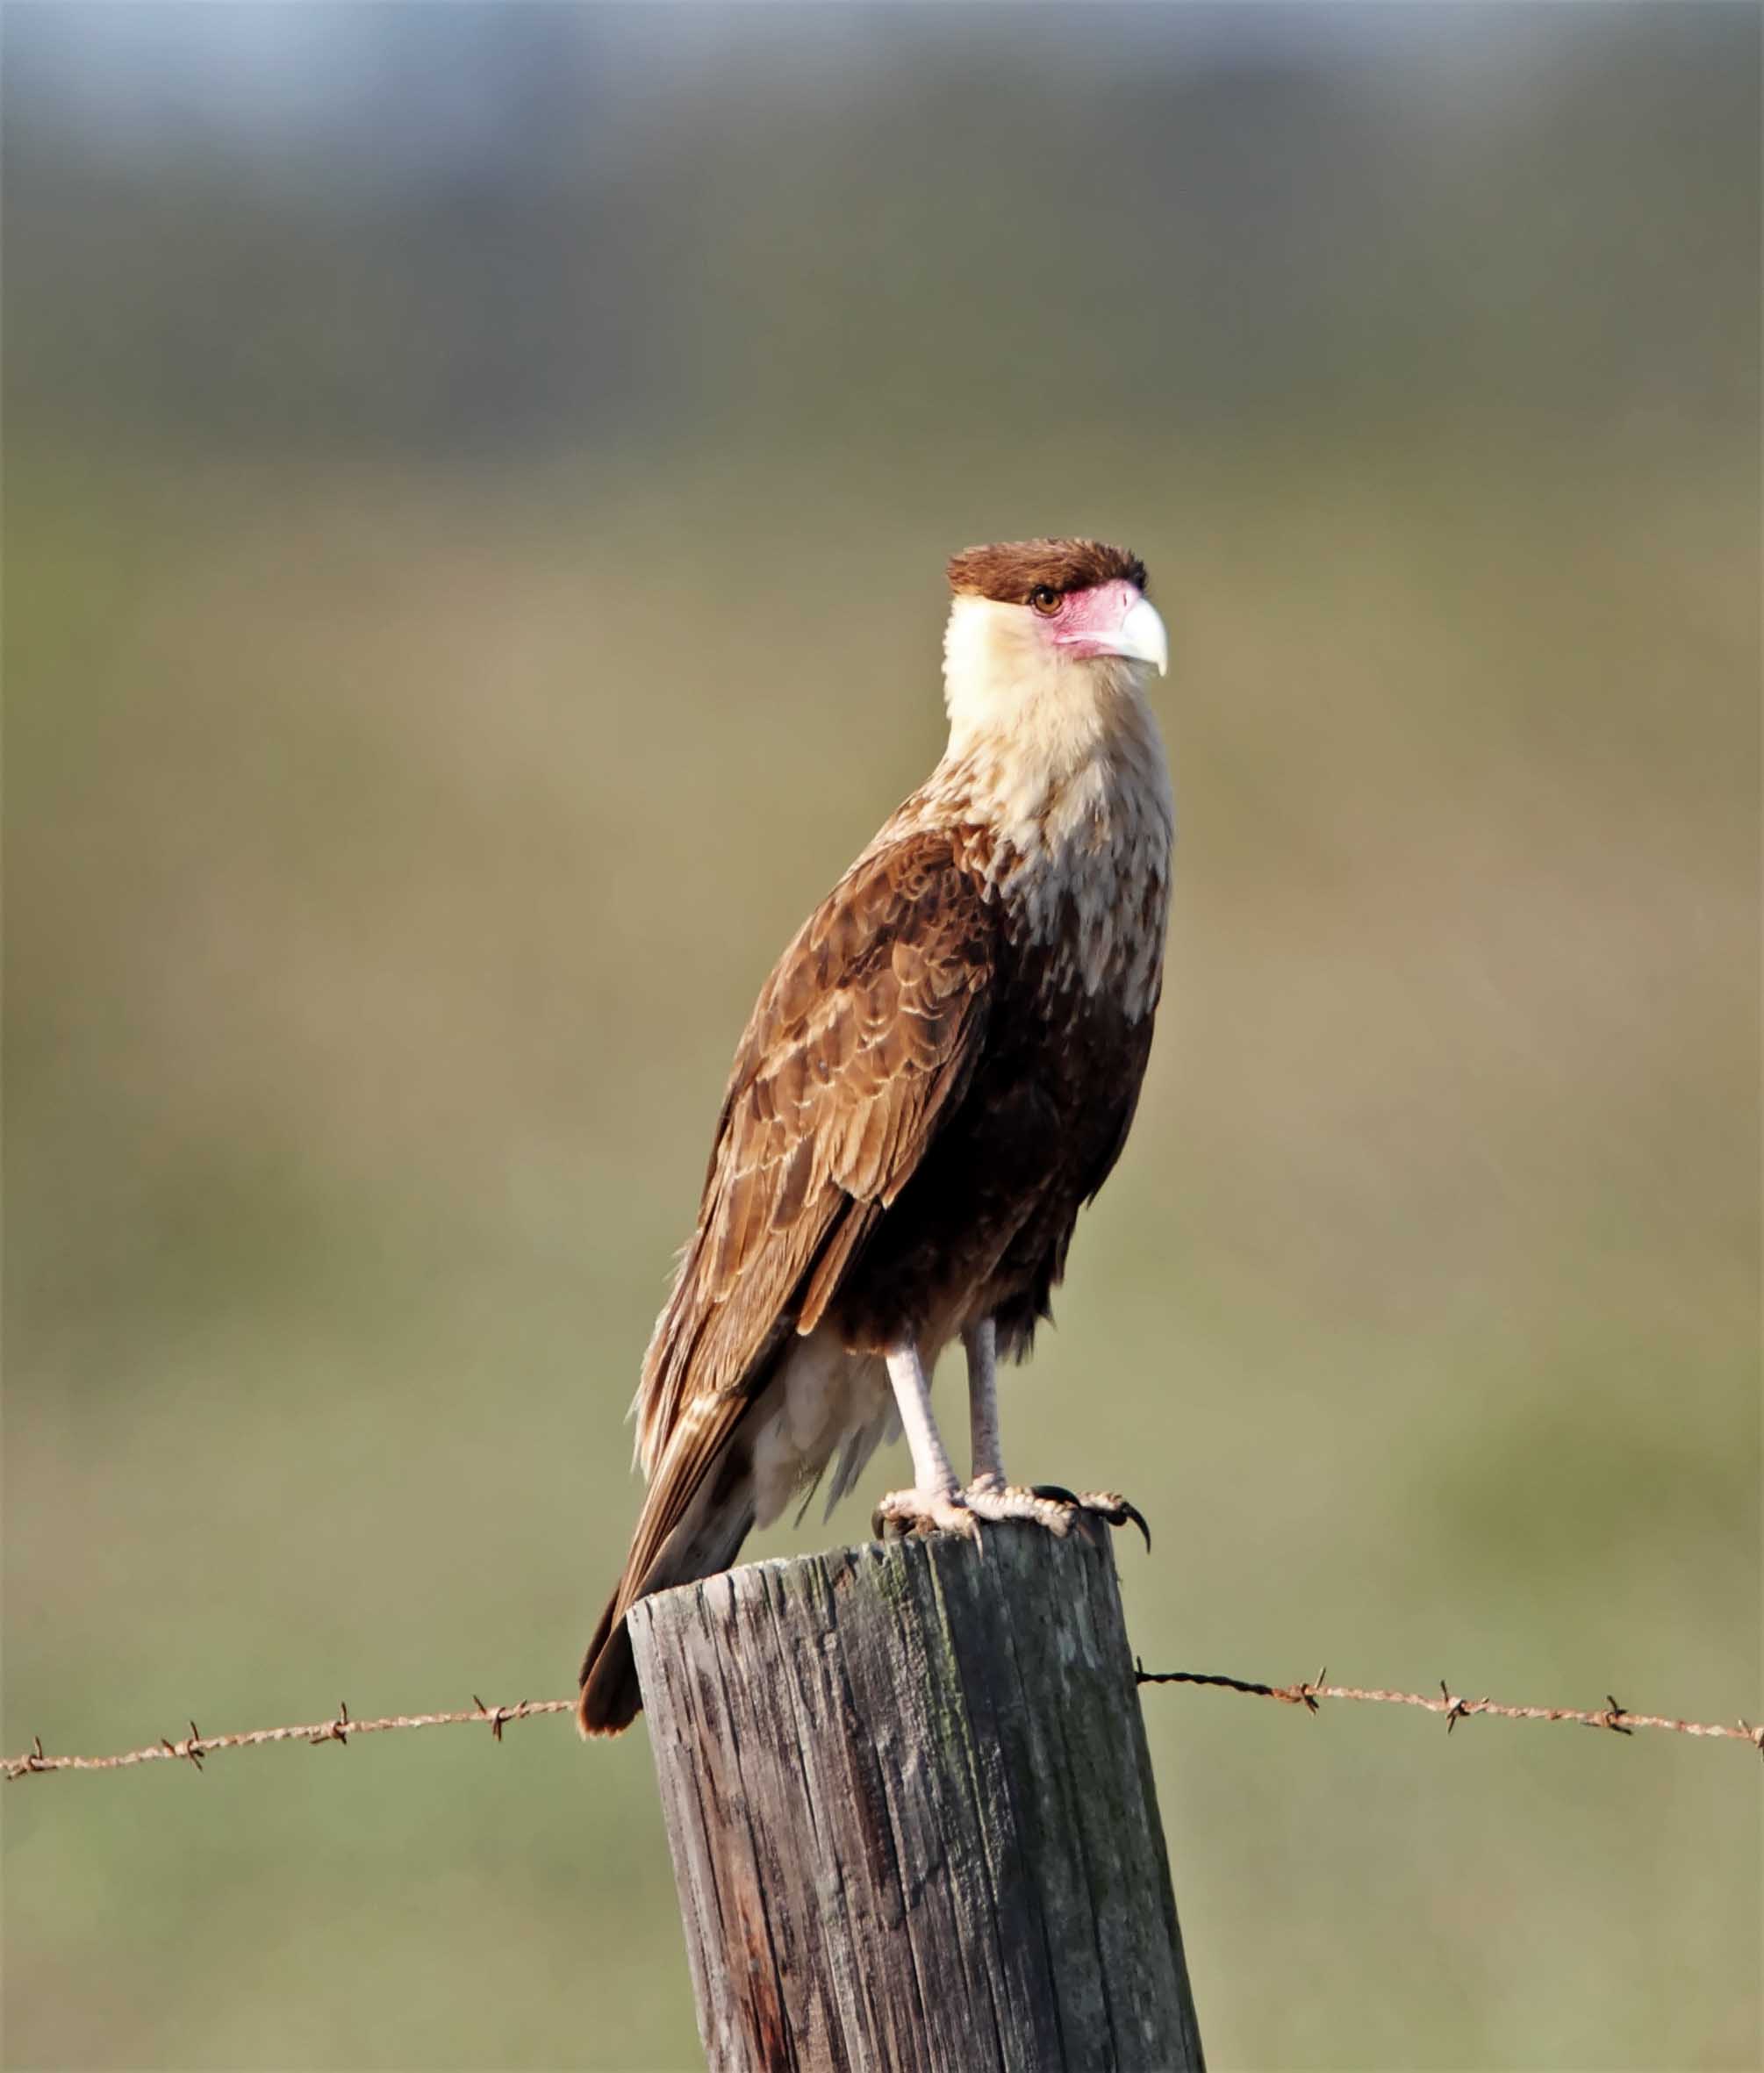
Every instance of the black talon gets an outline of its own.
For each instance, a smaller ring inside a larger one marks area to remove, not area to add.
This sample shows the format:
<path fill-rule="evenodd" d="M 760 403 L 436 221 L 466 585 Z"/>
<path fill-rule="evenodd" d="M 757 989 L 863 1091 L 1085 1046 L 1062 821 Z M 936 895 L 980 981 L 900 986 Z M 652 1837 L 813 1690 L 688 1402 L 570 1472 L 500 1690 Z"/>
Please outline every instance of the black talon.
<path fill-rule="evenodd" d="M 1149 1527 L 1143 1515 L 1130 1502 L 1117 1496 L 1111 1507 L 1094 1503 L 1086 1507 L 1117 1528 L 1126 1525 L 1129 1521 L 1139 1529 L 1149 1553 L 1151 1546 Z"/>
<path fill-rule="evenodd" d="M 1077 1513 L 1080 1522 L 1093 1511 L 1117 1528 L 1130 1522 L 1140 1531 L 1149 1553 L 1152 1545 L 1148 1522 L 1137 1507 L 1124 1499 L 1117 1499 L 1114 1508 L 1106 1509 L 1099 1505 L 1088 1505 L 1076 1494 L 1062 1486 L 1052 1484 L 1034 1485 L 1032 1494 L 1039 1498 L 1063 1503 Z"/>

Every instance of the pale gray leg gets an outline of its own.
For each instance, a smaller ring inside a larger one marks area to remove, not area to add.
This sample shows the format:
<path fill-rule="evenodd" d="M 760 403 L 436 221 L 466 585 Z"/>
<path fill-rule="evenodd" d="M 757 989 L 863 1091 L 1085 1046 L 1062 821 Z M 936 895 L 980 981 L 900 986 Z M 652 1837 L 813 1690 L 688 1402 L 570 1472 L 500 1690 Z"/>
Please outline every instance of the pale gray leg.
<path fill-rule="evenodd" d="M 886 1494 L 877 1509 L 871 1524 L 875 1531 L 951 1531 L 978 1540 L 979 1521 L 965 1502 L 936 1424 L 922 1362 L 916 1345 L 908 1343 L 887 1352 L 886 1366 L 914 1464 L 914 1488 Z"/>
<path fill-rule="evenodd" d="M 967 1329 L 963 1336 L 968 1363 L 972 1474 L 963 1496 L 971 1512 L 989 1522 L 1015 1520 L 1036 1524 L 1061 1538 L 1092 1516 L 1117 1525 L 1134 1521 L 1150 1543 L 1149 1531 L 1137 1510 L 1113 1491 L 1074 1494 L 1051 1485 L 1029 1488 L 1008 1485 L 1004 1472 L 997 1390 L 995 1324 L 990 1317 Z"/>
<path fill-rule="evenodd" d="M 995 1325 L 990 1317 L 968 1329 L 963 1335 L 968 1366 L 972 1445 L 972 1483 L 975 1488 L 1003 1489 L 1005 1483 L 997 1395 Z"/>
<path fill-rule="evenodd" d="M 994 1321 L 988 1317 L 967 1328 L 962 1336 L 968 1365 L 972 1477 L 963 1496 L 971 1510 L 988 1521 L 1017 1520 L 1037 1524 L 1061 1538 L 1069 1531 L 1074 1517 L 1073 1507 L 1033 1490 L 1008 1486 L 1004 1471 L 997 1393 L 996 1334 Z"/>

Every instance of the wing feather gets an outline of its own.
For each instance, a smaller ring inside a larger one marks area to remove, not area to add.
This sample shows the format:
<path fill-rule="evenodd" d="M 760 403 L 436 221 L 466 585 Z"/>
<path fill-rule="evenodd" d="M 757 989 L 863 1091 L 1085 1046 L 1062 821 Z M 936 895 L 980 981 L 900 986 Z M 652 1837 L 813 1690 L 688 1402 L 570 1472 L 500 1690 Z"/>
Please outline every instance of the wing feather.
<path fill-rule="evenodd" d="M 689 1406 L 728 1395 L 730 1414 L 783 1337 L 818 1323 L 881 1212 L 904 1186 L 966 1084 L 984 1036 L 994 980 L 997 915 L 982 882 L 958 860 L 949 836 L 923 831 L 869 851 L 803 926 L 763 989 L 739 1047 L 724 1100 L 695 1231 L 649 1345 L 638 1398 L 638 1456 L 652 1474 Z M 710 1435 L 726 1422 L 699 1411 L 691 1424 Z"/>

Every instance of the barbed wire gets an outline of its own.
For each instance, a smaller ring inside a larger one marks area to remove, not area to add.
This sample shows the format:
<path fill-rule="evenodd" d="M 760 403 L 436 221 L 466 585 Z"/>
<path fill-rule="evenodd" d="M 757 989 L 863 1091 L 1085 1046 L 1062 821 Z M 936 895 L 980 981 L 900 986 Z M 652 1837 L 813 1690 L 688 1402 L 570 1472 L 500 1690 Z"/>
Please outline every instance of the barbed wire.
<path fill-rule="evenodd" d="M 574 1711 L 575 1701 L 568 1698 L 489 1705 L 475 1696 L 471 1710 L 362 1718 L 352 1717 L 345 1702 L 329 1720 L 204 1736 L 191 1718 L 189 1735 L 102 1757 L 47 1754 L 39 1736 L 28 1752 L 3 1761 L 7 1781 L 49 1772 L 113 1770 L 158 1761 L 186 1761 L 199 1771 L 206 1757 L 219 1751 L 290 1742 L 347 1744 L 351 1737 L 399 1730 L 472 1724 L 487 1725 L 498 1743 L 507 1725 L 526 1718 Z M 1140 1685 L 1184 1684 L 1267 1697 L 1316 1714 L 1323 1699 L 1405 1705 L 1445 1716 L 1449 1734 L 1461 1719 L 1482 1715 L 1507 1719 L 1572 1723 L 1628 1736 L 1638 1726 L 1748 1743 L 1764 1755 L 1764 1728 L 1740 1719 L 1732 1726 L 1630 1711 L 1610 1695 L 1603 1711 L 1517 1705 L 1455 1696 L 1442 1679 L 1438 1698 L 1419 1693 L 1328 1684 L 1324 1669 L 1311 1680 L 1286 1687 L 1218 1674 L 1186 1671 L 1151 1672 L 1136 1658 L 1136 1682 Z"/>
<path fill-rule="evenodd" d="M 1567 1722 L 1628 1736 L 1638 1726 L 1693 1736 L 1747 1742 L 1764 1755 L 1764 1726 L 1754 1726 L 1742 1718 L 1732 1725 L 1631 1711 L 1608 1693 L 1606 1707 L 1598 1711 L 1509 1704 L 1485 1696 L 1475 1699 L 1452 1694 L 1445 1680 L 1440 1680 L 1438 1698 L 1416 1692 L 1328 1684 L 1325 1668 L 1314 1679 L 1286 1687 L 1222 1675 L 1183 1671 L 1148 1672 L 1136 1657 L 1137 1684 L 1186 1684 L 1223 1689 L 1244 1695 L 1266 1696 L 1317 1713 L 1323 1699 L 1404 1705 L 1445 1716 L 1448 1735 L 1460 1720 L 1482 1715 L 1519 1721 Z"/>
<path fill-rule="evenodd" d="M 488 1725 L 498 1742 L 507 1724 L 532 1717 L 574 1711 L 574 1700 L 521 1701 L 511 1705 L 487 1705 L 475 1696 L 470 1711 L 358 1718 L 350 1716 L 347 1703 L 341 1703 L 337 1715 L 326 1721 L 204 1736 L 191 1718 L 189 1736 L 176 1740 L 161 1738 L 157 1743 L 115 1754 L 98 1756 L 47 1754 L 39 1735 L 29 1752 L 3 1761 L 6 1780 L 55 1770 L 110 1770 L 162 1761 L 186 1760 L 200 1771 L 204 1758 L 217 1751 L 297 1741 L 316 1746 L 331 1741 L 346 1745 L 352 1736 L 401 1730 L 475 1723 Z"/>

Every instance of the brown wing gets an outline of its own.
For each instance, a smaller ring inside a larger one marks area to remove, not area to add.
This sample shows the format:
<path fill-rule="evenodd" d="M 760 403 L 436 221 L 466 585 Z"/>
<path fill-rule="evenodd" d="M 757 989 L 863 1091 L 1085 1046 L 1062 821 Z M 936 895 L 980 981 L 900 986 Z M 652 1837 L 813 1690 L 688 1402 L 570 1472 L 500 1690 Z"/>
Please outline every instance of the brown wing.
<path fill-rule="evenodd" d="M 765 985 L 739 1047 L 724 1101 L 695 1232 L 649 1348 L 638 1401 L 640 1460 L 651 1474 L 683 1420 L 702 1428 L 708 1448 L 786 1334 L 813 1329 L 873 1224 L 913 1173 L 943 1118 L 959 1099 L 977 1058 L 993 993 L 997 918 L 981 882 L 958 860 L 950 836 L 921 832 L 878 849 L 859 861 L 803 927 Z"/>

